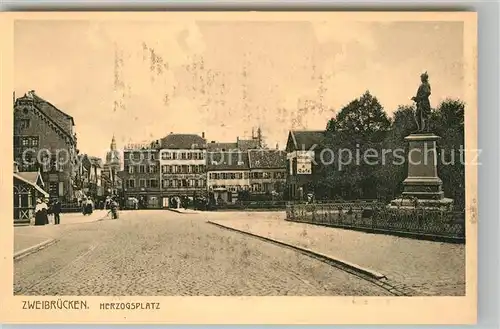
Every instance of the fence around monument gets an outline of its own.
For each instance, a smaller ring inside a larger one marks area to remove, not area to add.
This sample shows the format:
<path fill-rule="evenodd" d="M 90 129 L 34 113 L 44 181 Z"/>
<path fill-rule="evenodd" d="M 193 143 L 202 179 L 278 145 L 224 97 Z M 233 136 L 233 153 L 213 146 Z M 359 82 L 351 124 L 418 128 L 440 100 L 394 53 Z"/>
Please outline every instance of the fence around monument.
<path fill-rule="evenodd" d="M 372 205 L 356 203 L 307 204 L 287 203 L 286 210 L 286 220 L 291 221 L 347 229 L 358 230 L 371 233 L 380 233 L 429 240 L 459 243 L 465 243 L 465 212 L 461 211 L 437 210 L 431 210 L 423 208 L 405 209 L 389 208 L 383 204 L 373 203 Z"/>

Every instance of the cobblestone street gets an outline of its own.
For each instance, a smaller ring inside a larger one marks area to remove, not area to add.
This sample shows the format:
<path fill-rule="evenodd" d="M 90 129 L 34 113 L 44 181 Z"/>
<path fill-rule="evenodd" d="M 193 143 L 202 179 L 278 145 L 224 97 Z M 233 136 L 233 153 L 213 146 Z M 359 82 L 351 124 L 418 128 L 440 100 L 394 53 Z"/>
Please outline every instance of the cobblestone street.
<path fill-rule="evenodd" d="M 260 212 L 248 213 L 220 212 L 199 214 L 205 219 L 236 229 L 257 235 L 285 242 L 294 245 L 330 255 L 334 258 L 344 260 L 376 271 L 386 276 L 395 287 L 402 288 L 411 295 L 452 296 L 465 296 L 465 245 L 435 242 L 412 239 L 380 234 L 373 234 L 302 223 L 288 222 L 282 219 L 286 216 L 283 212 Z"/>
<path fill-rule="evenodd" d="M 90 223 L 79 223 L 57 227 L 28 227 L 30 234 L 42 233 L 60 239 L 56 244 L 14 262 L 14 295 L 158 295 L 162 296 L 181 295 L 252 295 L 256 296 L 271 295 L 348 295 L 352 296 L 389 295 L 387 291 L 369 282 L 300 253 L 234 232 L 221 229 L 207 223 L 205 216 L 198 214 L 182 214 L 159 210 L 122 212 L 119 220 L 106 220 Z"/>

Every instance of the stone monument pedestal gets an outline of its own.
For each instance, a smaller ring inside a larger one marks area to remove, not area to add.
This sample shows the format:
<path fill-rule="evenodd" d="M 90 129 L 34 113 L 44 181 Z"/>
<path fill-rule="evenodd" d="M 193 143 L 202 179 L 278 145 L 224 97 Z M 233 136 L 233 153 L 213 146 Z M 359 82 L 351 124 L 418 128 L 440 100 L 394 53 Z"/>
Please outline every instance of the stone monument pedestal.
<path fill-rule="evenodd" d="M 437 155 L 436 142 L 440 137 L 430 133 L 412 133 L 404 139 L 409 142 L 408 161 L 408 176 L 403 182 L 404 188 L 401 197 L 391 201 L 390 207 L 407 208 L 415 208 L 416 204 L 421 207 L 428 208 L 449 208 L 453 203 L 453 199 L 445 198 L 442 189 L 442 182 L 437 173 Z"/>

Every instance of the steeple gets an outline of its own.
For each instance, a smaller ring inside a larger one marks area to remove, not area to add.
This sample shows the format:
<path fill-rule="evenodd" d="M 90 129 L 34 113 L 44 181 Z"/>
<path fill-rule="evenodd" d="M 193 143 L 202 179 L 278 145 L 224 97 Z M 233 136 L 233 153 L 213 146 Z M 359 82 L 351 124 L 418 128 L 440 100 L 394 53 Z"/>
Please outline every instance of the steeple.
<path fill-rule="evenodd" d="M 114 133 L 113 135 L 110 147 L 111 151 L 116 151 L 116 143 Z"/>

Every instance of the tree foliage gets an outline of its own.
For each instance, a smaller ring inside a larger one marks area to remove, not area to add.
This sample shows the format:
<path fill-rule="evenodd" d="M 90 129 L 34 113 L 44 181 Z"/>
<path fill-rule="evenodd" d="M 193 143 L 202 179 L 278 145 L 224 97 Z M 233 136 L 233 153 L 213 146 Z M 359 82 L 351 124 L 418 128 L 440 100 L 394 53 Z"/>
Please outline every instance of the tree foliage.
<path fill-rule="evenodd" d="M 408 175 L 407 161 L 408 145 L 404 138 L 416 130 L 416 125 L 413 106 L 400 105 L 394 113 L 391 121 L 376 98 L 367 91 L 359 98 L 352 101 L 327 123 L 327 147 L 335 152 L 335 161 L 322 169 L 322 179 L 317 183 L 317 189 L 325 192 L 323 198 L 361 199 L 377 199 L 388 201 L 400 195 L 403 189 L 403 181 Z M 465 169 L 461 153 L 464 143 L 464 104 L 459 100 L 447 99 L 431 112 L 429 124 L 432 132 L 441 137 L 438 143 L 438 175 L 443 181 L 443 186 L 446 196 L 454 199 L 457 207 L 465 207 Z M 349 149 L 354 157 L 357 151 L 361 156 L 360 161 L 339 167 L 341 159 L 338 153 L 340 149 Z M 366 162 L 362 155 L 369 149 L 378 152 L 378 163 L 374 165 Z"/>

